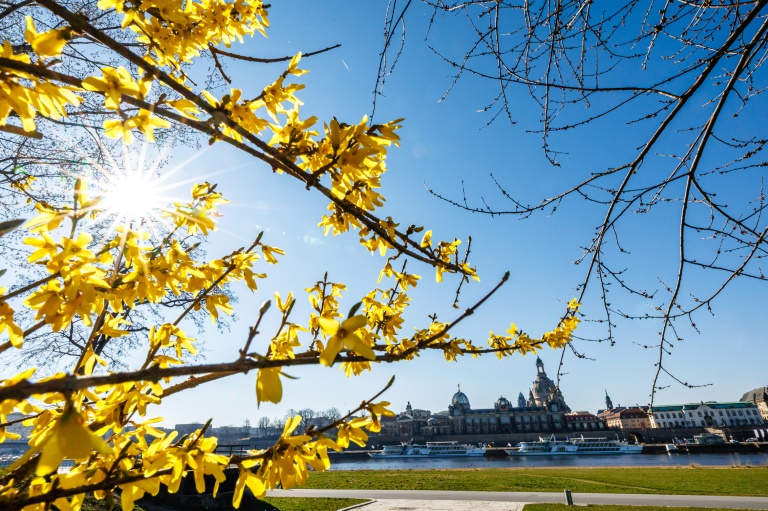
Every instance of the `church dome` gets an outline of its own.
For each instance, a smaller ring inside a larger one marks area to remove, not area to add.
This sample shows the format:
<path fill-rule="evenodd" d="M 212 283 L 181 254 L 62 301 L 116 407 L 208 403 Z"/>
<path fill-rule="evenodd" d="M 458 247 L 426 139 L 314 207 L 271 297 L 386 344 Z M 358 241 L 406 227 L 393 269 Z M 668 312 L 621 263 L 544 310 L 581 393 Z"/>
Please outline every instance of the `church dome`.
<path fill-rule="evenodd" d="M 550 402 L 556 403 L 564 410 L 568 411 L 570 409 L 567 406 L 560 390 L 555 384 L 552 379 L 549 378 L 544 370 L 543 363 L 540 358 L 537 358 L 537 376 L 531 388 L 531 397 L 536 406 L 544 406 Z"/>
<path fill-rule="evenodd" d="M 468 398 L 463 392 L 459 391 L 454 394 L 452 401 L 453 406 L 464 406 L 469 407 L 470 405 Z"/>
<path fill-rule="evenodd" d="M 495 407 L 500 408 L 511 408 L 511 404 L 510 403 L 507 399 L 502 396 L 495 403 Z"/>

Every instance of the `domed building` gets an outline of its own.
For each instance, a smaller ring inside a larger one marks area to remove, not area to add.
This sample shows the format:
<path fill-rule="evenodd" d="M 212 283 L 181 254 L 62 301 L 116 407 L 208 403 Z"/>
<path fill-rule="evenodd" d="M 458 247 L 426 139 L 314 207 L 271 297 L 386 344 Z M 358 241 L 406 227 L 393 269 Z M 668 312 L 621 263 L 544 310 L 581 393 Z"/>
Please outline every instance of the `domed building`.
<path fill-rule="evenodd" d="M 468 398 L 460 389 L 460 384 L 458 390 L 454 395 L 451 401 L 451 406 L 458 408 L 462 410 L 468 410 L 471 408 L 470 403 Z"/>
<path fill-rule="evenodd" d="M 502 396 L 495 402 L 493 408 L 483 409 L 472 409 L 469 399 L 459 388 L 452 398 L 446 415 L 451 423 L 451 434 L 539 432 L 560 431 L 565 429 L 564 415 L 570 411 L 561 392 L 546 374 L 541 359 L 536 358 L 537 376 L 529 393 L 528 402 L 524 398 L 522 392 L 518 395 L 516 407 L 509 400 Z"/>
<path fill-rule="evenodd" d="M 507 399 L 502 396 L 495 402 L 494 407 L 494 409 L 498 412 L 503 412 L 508 410 L 512 408 L 511 404 Z"/>
<path fill-rule="evenodd" d="M 555 384 L 547 375 L 544 369 L 543 361 L 537 356 L 536 362 L 537 372 L 537 376 L 532 385 L 530 395 L 532 398 L 531 406 L 544 406 L 555 411 L 561 411 L 570 412 L 570 408 L 566 404 L 563 396 L 560 390 Z"/>

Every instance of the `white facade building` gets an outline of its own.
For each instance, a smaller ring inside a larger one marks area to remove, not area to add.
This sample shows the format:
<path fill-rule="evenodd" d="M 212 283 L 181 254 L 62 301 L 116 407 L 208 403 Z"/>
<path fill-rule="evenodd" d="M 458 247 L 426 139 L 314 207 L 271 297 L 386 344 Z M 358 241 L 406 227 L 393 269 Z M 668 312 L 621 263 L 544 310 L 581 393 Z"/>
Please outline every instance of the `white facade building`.
<path fill-rule="evenodd" d="M 658 428 L 712 427 L 733 426 L 764 425 L 764 421 L 757 406 L 753 403 L 747 402 L 703 402 L 687 404 L 654 406 L 649 412 L 651 427 Z"/>

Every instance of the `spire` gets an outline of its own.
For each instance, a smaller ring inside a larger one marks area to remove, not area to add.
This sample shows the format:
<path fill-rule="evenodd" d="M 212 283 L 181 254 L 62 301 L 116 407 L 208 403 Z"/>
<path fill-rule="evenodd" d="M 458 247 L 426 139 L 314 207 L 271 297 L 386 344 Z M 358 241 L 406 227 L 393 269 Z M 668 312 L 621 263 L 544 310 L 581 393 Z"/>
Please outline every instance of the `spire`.
<path fill-rule="evenodd" d="M 605 397 L 606 409 L 613 409 L 613 405 L 611 399 L 608 394 L 606 388 L 605 393 Z"/>

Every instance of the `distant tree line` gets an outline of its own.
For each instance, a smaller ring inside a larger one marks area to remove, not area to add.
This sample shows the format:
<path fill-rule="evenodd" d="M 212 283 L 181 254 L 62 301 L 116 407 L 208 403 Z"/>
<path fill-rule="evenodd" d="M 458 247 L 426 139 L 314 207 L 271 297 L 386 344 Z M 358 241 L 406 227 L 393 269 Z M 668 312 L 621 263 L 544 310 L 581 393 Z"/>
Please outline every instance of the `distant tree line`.
<path fill-rule="evenodd" d="M 301 417 L 300 427 L 296 429 L 302 431 L 312 426 L 316 428 L 323 427 L 336 421 L 343 416 L 337 408 L 333 407 L 326 410 L 319 411 L 311 408 L 306 408 L 298 410 L 293 409 L 289 409 L 283 417 L 273 417 L 263 416 L 257 419 L 254 429 L 250 425 L 250 423 L 246 418 L 245 425 L 241 428 L 230 427 L 241 430 L 248 429 L 247 433 L 242 438 L 253 436 L 261 437 L 273 435 L 279 435 L 283 430 L 287 420 L 297 415 Z"/>

